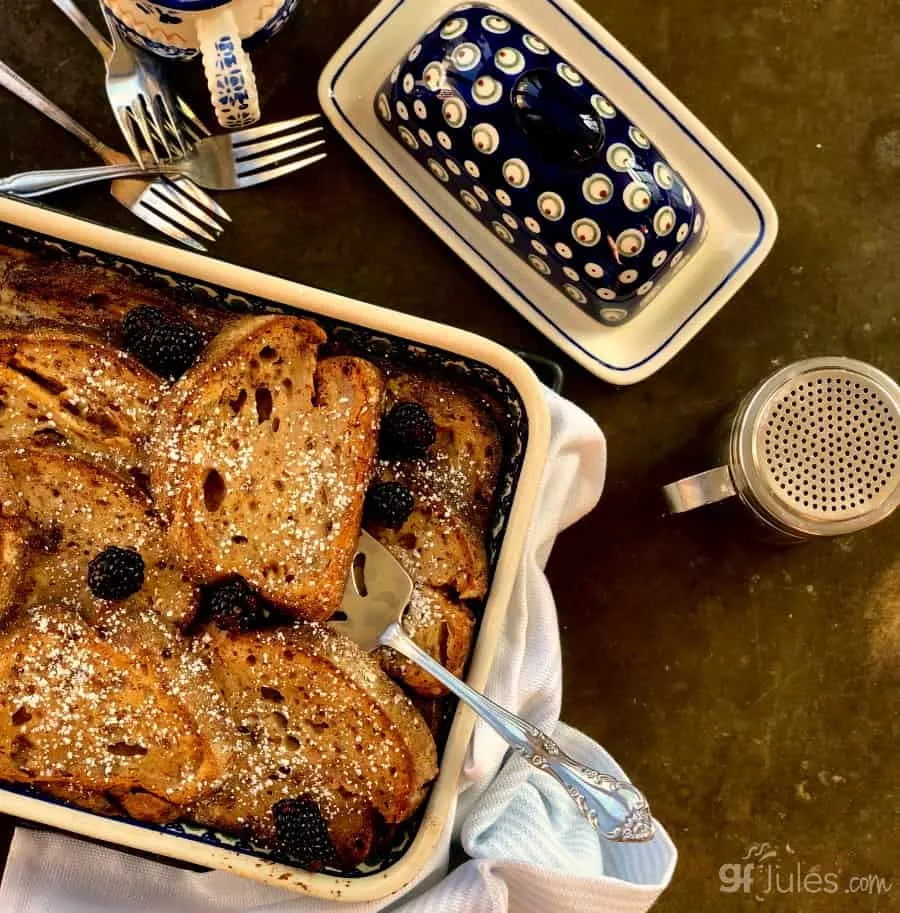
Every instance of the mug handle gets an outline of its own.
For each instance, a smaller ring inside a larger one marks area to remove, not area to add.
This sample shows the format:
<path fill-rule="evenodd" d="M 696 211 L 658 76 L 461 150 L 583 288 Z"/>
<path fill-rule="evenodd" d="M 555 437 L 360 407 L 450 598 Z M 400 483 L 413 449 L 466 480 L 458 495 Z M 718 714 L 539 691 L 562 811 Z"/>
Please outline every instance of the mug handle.
<path fill-rule="evenodd" d="M 680 513 L 724 500 L 737 494 L 735 486 L 728 466 L 722 466 L 706 471 L 665 486 L 663 490 L 671 513 Z"/>
<path fill-rule="evenodd" d="M 249 57 L 243 49 L 238 26 L 231 6 L 227 4 L 209 11 L 198 18 L 196 27 L 198 41 L 211 98 L 218 122 L 223 128 L 234 129 L 254 124 L 260 117 L 259 99 L 254 75 Z"/>

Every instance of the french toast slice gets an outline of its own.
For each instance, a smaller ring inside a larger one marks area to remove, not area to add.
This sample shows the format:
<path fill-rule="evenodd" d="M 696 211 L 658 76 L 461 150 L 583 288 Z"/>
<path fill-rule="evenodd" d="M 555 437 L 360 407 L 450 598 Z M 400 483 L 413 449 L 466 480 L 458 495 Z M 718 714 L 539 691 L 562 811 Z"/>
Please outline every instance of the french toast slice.
<path fill-rule="evenodd" d="M 158 308 L 170 316 L 190 320 L 206 339 L 216 333 L 227 315 L 211 309 L 199 309 L 186 302 L 176 301 L 172 289 L 167 291 L 151 288 L 124 274 L 98 266 L 74 262 L 70 259 L 48 259 L 26 254 L 9 260 L 0 278 L 0 326 L 27 328 L 46 323 L 81 329 L 87 327 L 112 343 L 121 341 L 121 323 L 128 311 L 141 304 L 148 304 Z"/>
<path fill-rule="evenodd" d="M 144 448 L 162 392 L 161 380 L 126 353 L 85 333 L 63 328 L 42 327 L 26 331 L 0 331 L 0 441 L 21 439 L 65 441 L 74 448 L 121 471 L 147 470 Z"/>
<path fill-rule="evenodd" d="M 385 405 L 387 410 L 399 402 L 415 402 L 425 408 L 435 425 L 436 439 L 425 458 L 410 460 L 383 460 L 378 465 L 384 479 L 401 482 L 412 489 L 418 500 L 434 500 L 483 530 L 492 504 L 503 454 L 502 440 L 495 421 L 485 403 L 471 391 L 462 389 L 441 378 L 419 372 L 407 371 L 395 368 L 387 368 Z"/>
<path fill-rule="evenodd" d="M 240 319 L 214 338 L 201 360 L 175 385 L 162 411 L 160 427 L 152 445 L 151 483 L 154 499 L 168 516 L 171 545 L 193 576 L 206 581 L 241 575 L 267 600 L 300 619 L 327 619 L 339 607 L 359 532 L 363 501 L 373 468 L 383 389 L 381 374 L 369 362 L 346 356 L 317 361 L 317 349 L 326 336 L 313 321 L 278 315 Z"/>
<path fill-rule="evenodd" d="M 503 455 L 502 439 L 489 406 L 471 390 L 459 389 L 442 378 L 389 366 L 386 370 L 386 409 L 404 401 L 421 404 L 435 425 L 435 442 L 424 455 L 409 460 L 388 455 L 378 460 L 378 480 L 400 482 L 414 495 L 414 509 L 402 527 L 396 530 L 369 520 L 366 528 L 394 555 L 415 581 L 414 595 L 403 619 L 403 625 L 415 642 L 459 677 L 464 671 L 474 636 L 475 619 L 465 600 L 482 600 L 488 589 L 488 558 L 485 543 L 486 529 Z M 446 690 L 435 679 L 391 649 L 378 651 L 385 670 L 414 692 L 425 697 L 445 696 Z"/>
<path fill-rule="evenodd" d="M 24 572 L 21 596 L 24 605 L 55 604 L 75 609 L 90 621 L 109 604 L 93 595 L 87 584 L 89 562 L 109 545 L 138 550 L 145 565 L 145 582 L 141 589 L 121 603 L 133 611 L 148 607 L 171 623 L 184 626 L 194 618 L 199 594 L 172 559 L 165 533 L 149 498 L 135 484 L 111 471 L 63 449 L 28 445 L 0 444 L 0 517 L 27 520 L 35 529 L 30 561 Z"/>
<path fill-rule="evenodd" d="M 212 756 L 218 774 L 204 786 L 203 795 L 214 792 L 221 784 L 234 759 L 237 738 L 236 723 L 217 686 L 210 667 L 212 659 L 210 652 L 197 637 L 186 637 L 178 627 L 150 608 L 126 604 L 110 604 L 95 616 L 92 626 L 101 638 L 116 649 L 145 657 L 151 663 L 170 694 L 182 702 Z M 146 797 L 132 795 L 115 797 L 127 808 L 129 803 L 146 803 Z"/>
<path fill-rule="evenodd" d="M 470 609 L 444 592 L 424 585 L 416 585 L 410 603 L 403 616 L 402 627 L 417 644 L 458 678 L 463 676 L 474 636 L 475 619 Z M 390 648 L 380 648 L 380 658 L 383 667 L 392 677 L 400 680 L 417 694 L 426 697 L 439 697 L 448 694 L 447 689 L 421 668 Z"/>
<path fill-rule="evenodd" d="M 414 582 L 435 589 L 449 589 L 460 599 L 480 599 L 486 594 L 488 585 L 488 567 L 486 551 L 483 537 L 472 524 L 442 507 L 441 503 L 417 501 L 412 513 L 400 529 L 393 529 L 372 521 L 367 522 L 366 529 L 384 545 L 403 566 Z"/>
<path fill-rule="evenodd" d="M 59 784 L 88 792 L 117 791 L 121 795 L 148 793 L 167 805 L 181 806 L 196 800 L 214 762 L 181 703 L 168 692 L 150 664 L 132 653 L 116 650 L 97 635 L 77 613 L 59 606 L 37 607 L 21 614 L 0 638 L 0 780 L 40 784 Z"/>
<path fill-rule="evenodd" d="M 192 809 L 192 816 L 200 822 L 252 834 L 255 840 L 271 844 L 275 836 L 271 807 L 282 798 L 307 797 L 318 803 L 342 862 L 349 865 L 364 858 L 372 844 L 375 812 L 388 822 L 404 821 L 416 810 L 437 770 L 436 744 L 423 720 L 397 686 L 388 679 L 376 661 L 355 644 L 320 623 L 299 623 L 242 634 L 224 632 L 211 625 L 202 639 L 211 651 L 213 673 L 243 737 L 225 788 Z"/>

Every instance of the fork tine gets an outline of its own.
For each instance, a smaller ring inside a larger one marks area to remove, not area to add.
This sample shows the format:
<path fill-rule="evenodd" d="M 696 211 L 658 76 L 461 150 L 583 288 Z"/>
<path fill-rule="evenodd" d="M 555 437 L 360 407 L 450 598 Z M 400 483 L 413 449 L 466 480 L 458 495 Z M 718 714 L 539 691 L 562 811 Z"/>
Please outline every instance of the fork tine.
<path fill-rule="evenodd" d="M 203 252 L 207 249 L 201 244 L 182 230 L 158 215 L 151 209 L 140 201 L 130 208 L 133 214 L 162 233 L 193 249 Z"/>
<path fill-rule="evenodd" d="M 154 161 L 158 164 L 160 160 L 157 151 L 152 135 L 150 127 L 145 115 L 141 101 L 144 96 L 139 96 L 134 105 L 127 109 L 132 118 L 135 122 Z M 137 156 L 138 161 L 142 161 L 142 154 L 139 152 Z"/>
<path fill-rule="evenodd" d="M 308 123 L 321 117 L 320 113 L 316 113 L 278 122 L 241 131 L 230 134 L 233 145 L 257 139 Z"/>
<path fill-rule="evenodd" d="M 167 135 L 172 136 L 177 143 L 181 154 L 186 154 L 187 150 L 179 123 L 169 104 L 168 100 L 165 93 L 161 93 L 157 98 L 163 113 L 163 137 Z M 177 149 L 175 154 L 179 154 Z"/>
<path fill-rule="evenodd" d="M 212 216 L 194 202 L 190 196 L 181 192 L 178 185 L 172 185 L 169 181 L 161 180 L 154 182 L 154 189 L 161 194 L 175 206 L 187 212 L 190 217 L 200 224 L 205 226 L 217 234 L 221 234 L 224 229 Z"/>
<path fill-rule="evenodd" d="M 232 220 L 228 212 L 207 194 L 202 190 L 191 180 L 185 176 L 181 175 L 175 176 L 169 176 L 168 180 L 175 185 L 183 193 L 190 197 L 196 202 L 206 209 L 210 210 L 213 214 L 230 223 Z"/>
<path fill-rule="evenodd" d="M 180 112 L 189 123 L 194 130 L 201 135 L 207 137 L 212 136 L 211 132 L 196 115 L 183 98 L 176 96 L 176 104 Z"/>
<path fill-rule="evenodd" d="M 324 145 L 324 139 L 298 147 L 292 147 L 275 152 L 268 155 L 236 162 L 235 167 L 236 175 L 241 176 L 262 169 L 294 156 Z"/>
<path fill-rule="evenodd" d="M 212 242 L 217 238 L 167 198 L 154 182 L 142 196 L 142 202 L 150 207 L 156 212 L 186 231 Z"/>
<path fill-rule="evenodd" d="M 182 131 L 187 137 L 191 146 L 196 145 L 201 139 L 205 138 L 202 134 L 198 133 L 194 127 L 190 122 L 184 121 L 182 123 Z"/>
<path fill-rule="evenodd" d="M 271 169 L 238 178 L 238 184 L 241 189 L 269 181 L 301 169 L 320 161 L 325 158 L 327 154 L 323 153 Z"/>
<path fill-rule="evenodd" d="M 278 148 L 286 144 L 300 140 L 320 132 L 324 129 L 321 125 L 312 128 L 251 144 L 233 148 L 233 155 L 236 161 L 264 152 Z"/>
<path fill-rule="evenodd" d="M 133 158 L 143 167 L 143 162 L 141 149 L 138 143 L 129 109 L 125 107 L 120 107 L 114 110 L 115 118 L 126 141 Z"/>
<path fill-rule="evenodd" d="M 166 135 L 164 124 L 160 118 L 157 103 L 159 99 L 158 95 L 151 96 L 142 92 L 139 97 L 143 104 L 143 110 L 148 122 L 148 126 L 151 137 L 155 136 L 164 153 L 164 158 L 169 158 L 176 154 L 178 150 L 173 150 Z M 160 162 L 154 146 L 151 151 L 156 162 Z"/>

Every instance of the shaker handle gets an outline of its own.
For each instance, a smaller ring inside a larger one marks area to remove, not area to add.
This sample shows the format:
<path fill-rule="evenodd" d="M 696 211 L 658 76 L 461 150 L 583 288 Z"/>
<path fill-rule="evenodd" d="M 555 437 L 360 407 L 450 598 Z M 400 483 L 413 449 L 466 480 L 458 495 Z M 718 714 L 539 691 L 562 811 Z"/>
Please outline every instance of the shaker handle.
<path fill-rule="evenodd" d="M 736 495 L 737 492 L 728 466 L 721 466 L 678 481 L 665 486 L 663 490 L 671 512 L 680 513 L 692 510 L 698 507 L 715 503 Z"/>
<path fill-rule="evenodd" d="M 249 57 L 242 46 L 238 24 L 229 4 L 208 11 L 198 18 L 196 27 L 197 37 L 209 90 L 218 122 L 223 128 L 232 129 L 248 126 L 259 120 L 260 116 L 259 98 L 254 74 Z"/>

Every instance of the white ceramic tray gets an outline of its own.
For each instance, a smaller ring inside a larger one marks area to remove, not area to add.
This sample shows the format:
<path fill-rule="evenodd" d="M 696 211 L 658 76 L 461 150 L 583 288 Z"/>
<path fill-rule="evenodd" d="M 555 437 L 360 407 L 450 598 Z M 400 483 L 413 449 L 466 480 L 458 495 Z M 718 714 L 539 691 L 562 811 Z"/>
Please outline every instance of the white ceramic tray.
<path fill-rule="evenodd" d="M 491 5 L 517 19 L 550 44 L 601 90 L 656 142 L 696 194 L 707 212 L 708 234 L 704 243 L 638 316 L 622 327 L 608 328 L 595 321 L 544 280 L 450 196 L 383 128 L 373 112 L 373 98 L 391 69 L 433 23 L 461 4 L 456 0 L 383 0 L 338 50 L 320 76 L 319 97 L 323 110 L 347 142 L 418 216 L 529 321 L 581 365 L 599 377 L 616 384 L 636 383 L 660 369 L 724 306 L 767 256 L 777 234 L 777 216 L 769 198 L 746 170 L 692 113 L 616 40 L 572 0 L 494 0 Z"/>
<path fill-rule="evenodd" d="M 89 264 L 97 262 L 226 306 L 241 309 L 275 305 L 297 309 L 320 319 L 342 336 L 358 332 L 382 350 L 384 346 L 402 347 L 412 355 L 437 359 L 449 369 L 470 365 L 471 376 L 501 378 L 504 389 L 514 394 L 517 417 L 509 420 L 520 429 L 511 458 L 519 467 L 517 483 L 510 474 L 496 496 L 504 505 L 501 522 L 490 533 L 495 553 L 494 572 L 467 678 L 472 687 L 483 689 L 493 661 L 547 455 L 549 443 L 549 415 L 542 387 L 530 368 L 512 352 L 485 338 L 240 267 L 0 196 L 0 243 L 50 250 Z M 214 832 L 175 825 L 159 826 L 106 818 L 0 784 L 0 811 L 103 841 L 208 867 L 222 869 L 300 893 L 349 902 L 362 902 L 387 897 L 415 879 L 430 856 L 444 828 L 454 800 L 474 720 L 469 710 L 458 709 L 441 758 L 441 768 L 417 831 L 408 847 L 391 854 L 392 864 L 366 875 L 365 870 L 350 877 L 308 872 L 279 862 Z"/>

